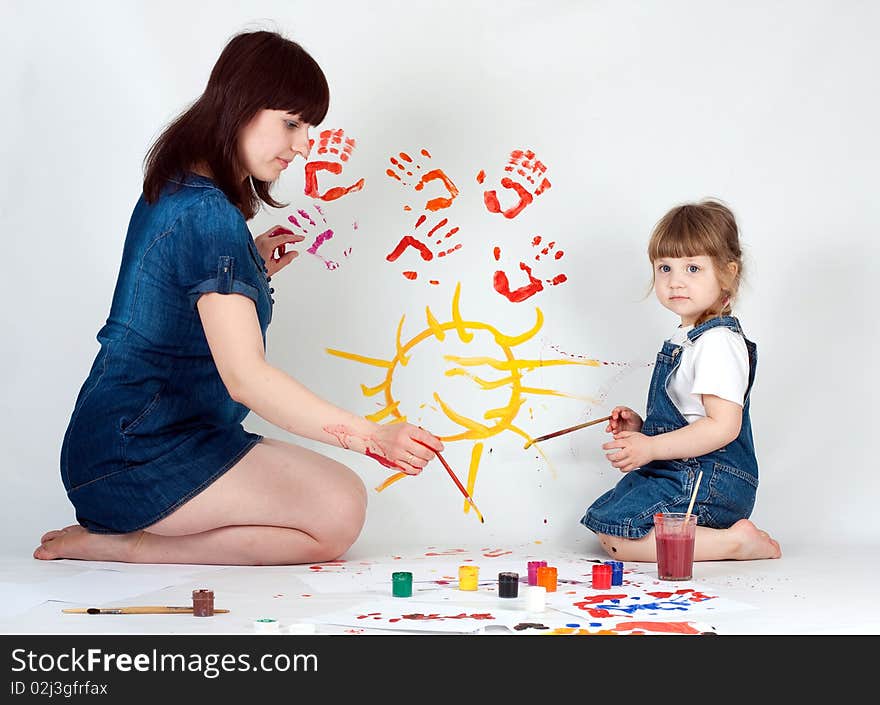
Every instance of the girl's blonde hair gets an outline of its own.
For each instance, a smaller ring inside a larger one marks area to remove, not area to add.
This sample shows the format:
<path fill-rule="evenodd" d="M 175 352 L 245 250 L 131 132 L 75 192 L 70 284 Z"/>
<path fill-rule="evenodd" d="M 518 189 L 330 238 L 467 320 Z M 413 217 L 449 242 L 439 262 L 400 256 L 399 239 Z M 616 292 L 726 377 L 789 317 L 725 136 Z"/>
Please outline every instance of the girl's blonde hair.
<path fill-rule="evenodd" d="M 699 202 L 680 205 L 667 212 L 656 224 L 649 241 L 647 252 L 652 264 L 662 258 L 678 258 L 700 256 L 707 256 L 711 259 L 722 290 L 720 305 L 708 310 L 696 320 L 695 326 L 717 316 L 730 315 L 743 275 L 743 260 L 736 220 L 731 210 L 718 200 L 706 199 Z M 652 266 L 652 289 L 656 281 Z"/>

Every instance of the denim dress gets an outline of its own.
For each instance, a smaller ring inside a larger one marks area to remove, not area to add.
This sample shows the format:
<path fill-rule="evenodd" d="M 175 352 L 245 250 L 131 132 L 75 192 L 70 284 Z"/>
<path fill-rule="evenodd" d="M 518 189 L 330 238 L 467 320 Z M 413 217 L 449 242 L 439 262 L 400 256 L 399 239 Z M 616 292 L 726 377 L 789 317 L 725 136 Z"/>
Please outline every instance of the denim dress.
<path fill-rule="evenodd" d="M 757 360 L 757 349 L 755 344 L 744 337 L 749 359 L 749 373 L 743 408 L 741 428 L 738 437 L 726 446 L 700 457 L 675 460 L 654 460 L 642 467 L 624 474 L 616 486 L 596 499 L 580 520 L 583 525 L 597 533 L 630 539 L 642 538 L 653 528 L 653 515 L 657 512 L 686 512 L 698 473 L 703 472 L 692 513 L 697 514 L 697 525 L 715 528 L 727 528 L 740 519 L 749 517 L 754 507 L 758 482 L 758 471 L 749 413 L 749 399 L 755 376 Z M 676 430 L 689 424 L 671 400 L 666 388 L 668 381 L 680 362 L 682 347 L 665 340 L 653 372 L 647 400 L 647 415 L 641 433 L 651 436 Z M 692 342 L 705 332 L 717 326 L 724 326 L 742 335 L 739 320 L 729 316 L 709 320 L 693 328 L 687 335 Z"/>
<path fill-rule="evenodd" d="M 242 423 L 249 409 L 231 399 L 213 361 L 196 305 L 202 293 L 241 294 L 254 301 L 263 338 L 271 318 L 273 299 L 265 266 L 242 215 L 211 180 L 191 173 L 169 182 L 153 205 L 139 198 L 130 221 L 109 317 L 97 336 L 100 348 L 79 393 L 62 444 L 60 465 L 62 480 L 80 525 L 96 533 L 125 533 L 145 528 L 173 512 L 239 461 L 262 437 L 244 430 Z"/>

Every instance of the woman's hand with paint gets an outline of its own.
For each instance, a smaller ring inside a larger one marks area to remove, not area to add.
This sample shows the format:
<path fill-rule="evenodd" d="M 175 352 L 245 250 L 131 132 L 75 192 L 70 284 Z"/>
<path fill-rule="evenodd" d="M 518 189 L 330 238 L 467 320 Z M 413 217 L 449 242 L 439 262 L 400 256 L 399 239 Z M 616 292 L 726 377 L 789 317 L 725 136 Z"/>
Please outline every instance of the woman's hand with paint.
<path fill-rule="evenodd" d="M 263 259 L 266 267 L 268 276 L 272 276 L 285 267 L 300 254 L 297 250 L 292 250 L 285 252 L 287 244 L 295 244 L 303 241 L 305 236 L 296 234 L 282 226 L 274 226 L 255 238 L 255 244 L 259 253 Z"/>
<path fill-rule="evenodd" d="M 622 406 L 616 406 L 611 413 L 611 417 L 605 431 L 616 435 L 617 434 L 625 431 L 632 432 L 640 432 L 643 424 L 643 420 L 635 411 L 628 407 Z"/>
<path fill-rule="evenodd" d="M 381 425 L 377 423 L 377 429 L 368 441 L 365 454 L 390 467 L 395 467 L 410 475 L 418 475 L 435 456 L 436 452 L 441 452 L 444 446 L 441 440 L 422 428 L 405 422 Z"/>
<path fill-rule="evenodd" d="M 605 454 L 612 466 L 619 469 L 623 472 L 628 472 L 639 468 L 654 459 L 653 448 L 653 439 L 639 432 L 629 431 L 624 431 L 614 435 L 614 439 L 602 445 L 603 450 L 611 451 Z"/>

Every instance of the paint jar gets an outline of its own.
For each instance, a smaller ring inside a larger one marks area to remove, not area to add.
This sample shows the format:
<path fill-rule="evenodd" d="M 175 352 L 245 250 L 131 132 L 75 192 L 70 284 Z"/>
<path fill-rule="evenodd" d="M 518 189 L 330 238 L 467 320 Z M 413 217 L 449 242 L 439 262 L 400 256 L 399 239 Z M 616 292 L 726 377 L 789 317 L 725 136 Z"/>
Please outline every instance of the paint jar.
<path fill-rule="evenodd" d="M 546 604 L 546 589 L 542 586 L 529 586 L 525 587 L 526 609 L 529 612 L 544 612 Z"/>
<path fill-rule="evenodd" d="M 515 572 L 500 572 L 498 575 L 498 596 L 501 598 L 518 598 L 519 574 Z"/>
<path fill-rule="evenodd" d="M 544 586 L 547 592 L 555 592 L 557 588 L 557 568 L 548 566 L 539 566 L 536 571 L 537 577 L 537 585 Z"/>
<path fill-rule="evenodd" d="M 606 564 L 601 564 L 592 566 L 592 589 L 607 589 L 611 587 L 612 573 L 612 567 Z"/>
<path fill-rule="evenodd" d="M 674 513 L 655 513 L 654 521 L 658 578 L 662 580 L 692 580 L 694 548 L 697 519 L 696 514 Z"/>
<path fill-rule="evenodd" d="M 213 591 L 206 589 L 198 589 L 192 591 L 193 611 L 193 616 L 200 617 L 208 617 L 214 615 L 214 595 Z"/>
<path fill-rule="evenodd" d="M 394 572 L 392 575 L 392 592 L 394 597 L 412 597 L 412 572 Z"/>
<path fill-rule="evenodd" d="M 465 591 L 476 591 L 478 588 L 478 576 L 479 570 L 478 566 L 468 565 L 463 565 L 459 567 L 459 589 Z"/>
<path fill-rule="evenodd" d="M 611 566 L 612 570 L 611 586 L 621 586 L 623 583 L 623 562 L 615 560 L 604 561 L 604 564 Z"/>
<path fill-rule="evenodd" d="M 537 584 L 537 571 L 538 567 L 544 566 L 548 565 L 546 561 L 529 561 L 527 565 L 528 571 L 528 585 L 532 586 Z"/>

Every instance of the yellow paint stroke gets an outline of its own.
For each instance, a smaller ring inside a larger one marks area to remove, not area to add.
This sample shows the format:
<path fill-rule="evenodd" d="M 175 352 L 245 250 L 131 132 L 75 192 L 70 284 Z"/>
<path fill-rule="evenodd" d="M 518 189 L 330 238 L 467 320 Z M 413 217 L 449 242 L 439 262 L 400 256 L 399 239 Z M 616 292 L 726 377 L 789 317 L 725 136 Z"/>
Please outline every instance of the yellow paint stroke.
<path fill-rule="evenodd" d="M 487 332 L 499 348 L 499 355 L 467 357 L 444 355 L 442 360 L 457 366 L 445 372 L 449 377 L 463 375 L 474 381 L 481 390 L 491 390 L 509 386 L 511 395 L 505 405 L 483 412 L 483 423 L 460 412 L 444 401 L 434 391 L 433 396 L 444 416 L 464 430 L 440 438 L 445 442 L 464 440 L 482 441 L 505 431 L 516 433 L 528 441 L 534 440 L 514 423 L 528 395 L 556 396 L 577 399 L 584 398 L 555 390 L 522 385 L 523 375 L 540 368 L 574 365 L 596 367 L 602 364 L 596 360 L 578 360 L 556 359 L 547 360 L 519 359 L 514 355 L 513 348 L 532 339 L 543 328 L 544 316 L 540 309 L 536 308 L 536 320 L 531 328 L 516 335 L 505 334 L 490 324 L 478 321 L 464 320 L 460 310 L 461 284 L 457 283 L 453 296 L 450 320 L 442 322 L 426 307 L 426 328 L 407 340 L 403 339 L 404 315 L 400 318 L 395 335 L 394 356 L 390 359 L 375 358 L 331 348 L 326 349 L 328 354 L 386 370 L 384 379 L 374 386 L 360 385 L 363 396 L 369 397 L 381 394 L 384 398 L 383 409 L 366 417 L 372 421 L 393 423 L 407 420 L 399 409 L 400 401 L 394 398 L 392 386 L 395 370 L 408 364 L 413 348 L 427 340 L 445 341 L 447 331 L 454 331 L 461 343 L 471 343 L 477 331 Z M 498 380 L 486 380 L 461 368 L 486 367 L 506 374 Z M 471 497 L 482 449 L 482 442 L 473 446 L 469 490 Z M 375 489 L 381 491 L 407 475 L 396 472 Z M 556 470 L 539 447 L 533 446 L 544 460 L 555 478 Z M 471 506 L 465 503 L 465 512 Z"/>
<path fill-rule="evenodd" d="M 467 480 L 466 487 L 468 494 L 473 497 L 476 479 L 478 472 L 480 459 L 483 451 L 484 444 L 478 441 L 472 448 Z M 471 504 L 464 500 L 464 513 L 469 512 Z"/>

